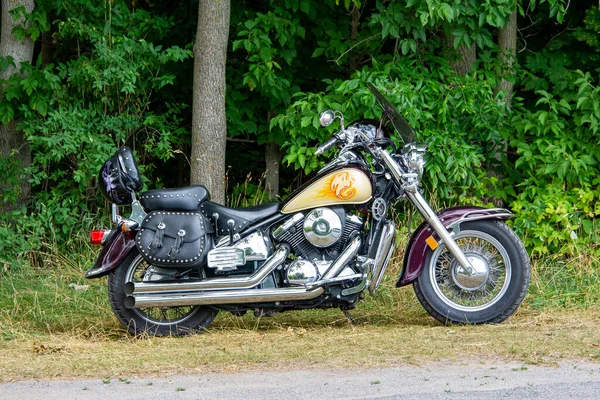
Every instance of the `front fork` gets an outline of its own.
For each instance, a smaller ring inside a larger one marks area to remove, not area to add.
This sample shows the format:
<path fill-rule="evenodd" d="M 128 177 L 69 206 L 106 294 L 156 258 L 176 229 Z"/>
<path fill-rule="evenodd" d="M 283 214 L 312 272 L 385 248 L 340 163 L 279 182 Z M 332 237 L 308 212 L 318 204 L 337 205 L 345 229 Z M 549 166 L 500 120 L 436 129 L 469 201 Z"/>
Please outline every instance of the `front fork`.
<path fill-rule="evenodd" d="M 398 182 L 402 183 L 402 187 L 411 202 L 425 219 L 441 240 L 449 251 L 454 257 L 463 270 L 461 272 L 467 275 L 471 275 L 473 268 L 471 264 L 464 253 L 456 243 L 451 235 L 442 223 L 418 189 L 418 178 L 417 174 L 409 173 L 407 174 L 402 172 L 398 164 L 386 150 L 381 150 L 379 154 L 381 158 L 395 177 Z"/>
<path fill-rule="evenodd" d="M 409 199 L 433 229 L 449 251 L 454 257 L 462 269 L 461 273 L 468 275 L 471 275 L 473 271 L 473 267 L 463 252 L 454 240 L 451 233 L 449 233 L 435 213 L 431 208 L 426 200 L 417 189 L 413 192 L 406 191 L 406 193 Z"/>

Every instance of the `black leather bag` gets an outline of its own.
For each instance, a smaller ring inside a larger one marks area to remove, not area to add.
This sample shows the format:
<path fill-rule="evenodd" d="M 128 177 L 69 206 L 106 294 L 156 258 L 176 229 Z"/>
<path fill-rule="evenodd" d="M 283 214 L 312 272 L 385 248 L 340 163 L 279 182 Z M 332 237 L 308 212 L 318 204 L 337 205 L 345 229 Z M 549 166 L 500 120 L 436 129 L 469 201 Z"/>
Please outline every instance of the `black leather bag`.
<path fill-rule="evenodd" d="M 136 237 L 136 244 L 141 254 L 150 264 L 161 267 L 180 268 L 185 268 L 202 266 L 206 260 L 206 255 L 213 245 L 209 235 L 213 227 L 200 212 L 153 211 L 146 216 Z"/>
<path fill-rule="evenodd" d="M 142 189 L 143 183 L 132 152 L 128 147 L 122 147 L 108 160 L 104 164 L 99 173 L 98 182 L 103 196 L 112 203 L 119 204 L 131 204 L 132 200 L 131 192 L 136 192 Z"/>

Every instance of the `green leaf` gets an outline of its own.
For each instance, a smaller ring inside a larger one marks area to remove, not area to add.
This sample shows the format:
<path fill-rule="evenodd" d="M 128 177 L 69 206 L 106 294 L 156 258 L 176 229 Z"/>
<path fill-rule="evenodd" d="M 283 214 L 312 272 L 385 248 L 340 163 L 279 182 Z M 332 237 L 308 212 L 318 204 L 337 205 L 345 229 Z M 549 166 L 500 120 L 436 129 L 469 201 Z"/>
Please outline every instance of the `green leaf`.
<path fill-rule="evenodd" d="M 37 110 L 42 116 L 46 116 L 47 112 L 47 105 L 46 101 L 43 97 L 39 97 L 37 98 L 37 102 L 36 104 Z"/>
<path fill-rule="evenodd" d="M 315 58 L 319 56 L 323 53 L 325 49 L 321 47 L 315 49 L 312 55 L 312 58 Z"/>
<path fill-rule="evenodd" d="M 410 45 L 408 40 L 404 40 L 401 45 L 401 50 L 404 55 L 408 54 L 408 53 L 410 49 Z"/>
<path fill-rule="evenodd" d="M 305 14 L 309 14 L 310 8 L 310 6 L 309 2 L 305 1 L 303 1 L 300 3 L 300 7 L 301 11 L 305 13 Z"/>
<path fill-rule="evenodd" d="M 389 26 L 390 28 L 389 22 L 385 21 L 382 26 L 382 39 L 385 39 L 389 34 Z"/>
<path fill-rule="evenodd" d="M 446 21 L 450 22 L 452 21 L 454 17 L 454 13 L 453 9 L 450 5 L 446 3 L 442 3 L 440 6 L 441 9 L 446 20 Z"/>
<path fill-rule="evenodd" d="M 306 160 L 306 156 L 303 154 L 298 154 L 298 161 L 301 167 L 304 168 L 305 166 Z"/>
<path fill-rule="evenodd" d="M 312 120 L 312 117 L 310 116 L 305 116 L 301 118 L 301 128 L 303 128 L 307 127 L 311 124 Z"/>

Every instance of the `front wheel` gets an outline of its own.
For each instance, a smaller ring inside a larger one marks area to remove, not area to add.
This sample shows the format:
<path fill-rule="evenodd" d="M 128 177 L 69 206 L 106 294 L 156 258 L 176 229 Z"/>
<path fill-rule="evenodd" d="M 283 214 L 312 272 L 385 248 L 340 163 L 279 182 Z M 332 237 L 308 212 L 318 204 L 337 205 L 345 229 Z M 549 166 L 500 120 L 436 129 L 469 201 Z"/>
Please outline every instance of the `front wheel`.
<path fill-rule="evenodd" d="M 523 244 L 514 232 L 504 223 L 497 221 L 475 221 L 462 224 L 460 232 L 455 235 L 454 239 L 472 265 L 473 270 L 465 271 L 443 244 L 428 253 L 424 271 L 413 284 L 417 297 L 429 314 L 439 321 L 446 324 L 457 323 L 500 323 L 514 313 L 525 297 L 529 283 L 530 275 L 529 259 Z"/>
<path fill-rule="evenodd" d="M 128 309 L 124 303 L 126 296 L 123 286 L 128 282 L 139 282 L 157 279 L 156 268 L 148 264 L 141 256 L 138 251 L 134 248 L 118 267 L 111 271 L 108 280 L 108 293 L 111 306 L 117 318 L 127 329 L 132 335 L 146 334 L 157 336 L 182 335 L 200 332 L 210 325 L 218 312 L 208 307 L 196 306 L 170 307 L 158 307 L 134 309 Z"/>

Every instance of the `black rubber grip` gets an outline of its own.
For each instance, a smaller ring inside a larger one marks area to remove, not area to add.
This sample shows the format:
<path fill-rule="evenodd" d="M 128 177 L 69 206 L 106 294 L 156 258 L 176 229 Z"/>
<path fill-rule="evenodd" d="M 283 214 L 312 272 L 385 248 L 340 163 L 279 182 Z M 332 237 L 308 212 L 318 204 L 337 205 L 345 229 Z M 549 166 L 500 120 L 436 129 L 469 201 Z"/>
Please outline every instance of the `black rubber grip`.
<path fill-rule="evenodd" d="M 324 143 L 319 146 L 318 147 L 315 153 L 317 155 L 321 154 L 328 150 L 332 147 L 338 142 L 338 138 L 334 136 L 333 137 L 329 139 Z"/>

